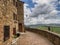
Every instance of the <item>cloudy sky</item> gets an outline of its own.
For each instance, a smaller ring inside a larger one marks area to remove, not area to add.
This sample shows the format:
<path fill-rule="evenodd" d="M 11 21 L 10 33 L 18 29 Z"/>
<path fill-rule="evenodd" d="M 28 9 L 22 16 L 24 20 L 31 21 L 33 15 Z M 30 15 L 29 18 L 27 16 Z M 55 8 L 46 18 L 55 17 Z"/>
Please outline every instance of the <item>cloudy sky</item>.
<path fill-rule="evenodd" d="M 29 25 L 42 24 L 48 24 L 55 23 L 60 24 L 60 0 L 21 0 L 25 2 L 24 7 L 24 18 L 25 20 L 24 21 L 25 25 Z"/>

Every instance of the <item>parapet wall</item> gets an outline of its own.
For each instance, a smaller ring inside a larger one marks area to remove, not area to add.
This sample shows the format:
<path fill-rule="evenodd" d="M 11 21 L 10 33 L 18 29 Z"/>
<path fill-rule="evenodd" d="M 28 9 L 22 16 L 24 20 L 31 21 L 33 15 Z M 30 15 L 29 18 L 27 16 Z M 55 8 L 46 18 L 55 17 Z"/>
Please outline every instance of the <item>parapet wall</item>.
<path fill-rule="evenodd" d="M 57 34 L 49 31 L 45 31 L 43 30 L 30 28 L 26 28 L 26 30 L 34 32 L 39 34 L 45 37 L 55 45 L 60 45 L 60 36 Z"/>

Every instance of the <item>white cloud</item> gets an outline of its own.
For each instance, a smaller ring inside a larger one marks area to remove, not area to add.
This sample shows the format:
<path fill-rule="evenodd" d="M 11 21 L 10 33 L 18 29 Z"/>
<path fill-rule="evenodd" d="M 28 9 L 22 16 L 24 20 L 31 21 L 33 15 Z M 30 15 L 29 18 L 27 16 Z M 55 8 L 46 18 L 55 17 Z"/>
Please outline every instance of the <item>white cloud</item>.
<path fill-rule="evenodd" d="M 60 24 L 60 20 L 56 19 L 49 19 L 45 20 L 45 22 L 46 24 L 56 23 Z M 48 22 L 49 23 L 47 23 L 47 22 Z"/>
<path fill-rule="evenodd" d="M 30 17 L 29 17 L 31 13 L 30 9 L 28 7 L 27 8 L 28 4 L 24 4 L 24 22 L 26 25 L 30 24 Z"/>
<path fill-rule="evenodd" d="M 39 5 L 34 8 L 33 9 L 32 15 L 30 16 L 37 16 L 43 14 L 49 14 L 54 11 L 56 12 L 55 7 L 51 6 L 53 5 L 45 4 L 41 4 Z"/>
<path fill-rule="evenodd" d="M 48 3 L 49 0 L 33 0 L 33 2 L 44 4 L 42 3 Z"/>
<path fill-rule="evenodd" d="M 59 3 L 60 5 L 60 0 Z"/>
<path fill-rule="evenodd" d="M 27 25 L 29 25 L 42 24 L 46 24 L 55 23 L 60 23 L 59 15 L 57 15 L 58 11 L 57 11 L 55 6 L 57 5 L 56 1 L 58 0 L 31 0 L 34 2 L 32 3 L 37 3 L 33 9 L 32 7 L 32 13 L 29 7 L 28 9 L 26 6 L 28 6 L 28 4 L 25 4 L 25 8 L 24 7 L 25 11 L 25 23 Z M 26 17 L 27 14 L 29 16 Z"/>
<path fill-rule="evenodd" d="M 31 12 L 29 8 L 28 7 L 27 8 L 28 4 L 24 4 L 24 15 L 28 15 L 29 16 Z"/>

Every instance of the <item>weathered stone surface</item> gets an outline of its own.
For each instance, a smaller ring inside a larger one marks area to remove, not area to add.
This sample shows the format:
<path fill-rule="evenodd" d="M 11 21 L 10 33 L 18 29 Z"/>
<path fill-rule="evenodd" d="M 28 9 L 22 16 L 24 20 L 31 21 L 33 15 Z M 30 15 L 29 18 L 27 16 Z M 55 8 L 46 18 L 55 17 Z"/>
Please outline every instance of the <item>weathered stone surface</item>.
<path fill-rule="evenodd" d="M 19 27 L 23 29 L 18 29 L 21 31 L 19 32 L 24 32 L 25 31 L 24 28 L 24 2 L 22 2 L 18 0 L 17 3 L 17 11 L 18 19 L 18 23 L 21 24 Z M 21 26 L 22 27 L 20 27 L 20 26 Z"/>
<path fill-rule="evenodd" d="M 0 45 L 6 45 L 10 44 L 13 39 L 12 36 L 13 38 L 13 28 L 16 28 L 17 33 L 18 31 L 18 23 L 21 23 L 22 25 L 22 32 L 24 32 L 24 23 L 23 25 L 24 21 L 24 14 L 23 5 L 24 3 L 19 1 L 19 0 L 18 1 L 16 0 L 15 1 L 14 3 L 13 0 L 0 0 Z M 10 26 L 10 38 L 6 41 L 4 43 L 4 26 Z M 13 14 L 16 14 L 18 19 L 16 20 L 13 19 Z M 16 6 L 18 5 L 20 5 L 21 6 Z M 14 4 L 15 2 L 15 6 Z M 19 20 L 19 21 L 18 22 L 18 20 Z M 17 5 L 16 5 L 16 4 L 17 4 Z"/>
<path fill-rule="evenodd" d="M 42 36 L 36 33 L 28 31 L 26 31 L 26 34 L 23 34 L 19 37 L 21 38 L 17 41 L 17 45 L 53 45 L 49 40 Z"/>
<path fill-rule="evenodd" d="M 6 44 L 11 43 L 13 34 L 13 29 L 14 25 L 12 24 L 14 24 L 13 20 L 14 22 L 13 17 L 13 13 L 17 14 L 17 9 L 15 5 L 13 5 L 13 0 L 0 0 L 0 45 L 8 45 Z M 9 25 L 10 27 L 10 39 L 4 42 L 3 43 L 4 33 L 4 27 L 5 25 Z"/>
<path fill-rule="evenodd" d="M 31 28 L 26 28 L 26 30 L 36 33 L 45 37 L 51 42 L 55 45 L 60 45 L 60 35 L 50 31 L 37 29 Z"/>

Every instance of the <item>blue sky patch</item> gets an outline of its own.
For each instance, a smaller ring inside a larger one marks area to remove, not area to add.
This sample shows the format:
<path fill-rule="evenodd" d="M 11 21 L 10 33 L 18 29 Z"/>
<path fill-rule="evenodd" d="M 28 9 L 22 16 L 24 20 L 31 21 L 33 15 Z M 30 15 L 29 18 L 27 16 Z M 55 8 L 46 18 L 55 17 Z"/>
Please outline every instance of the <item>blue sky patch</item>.
<path fill-rule="evenodd" d="M 26 7 L 30 8 L 34 8 L 34 7 L 36 3 L 33 3 L 32 0 L 21 0 L 23 1 L 29 5 L 29 6 Z"/>

